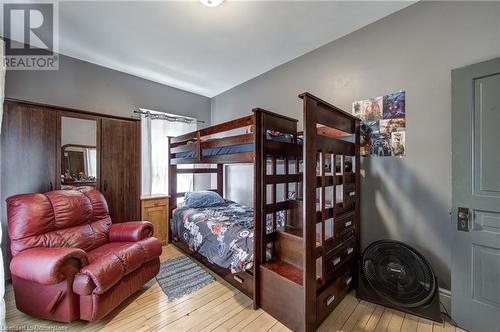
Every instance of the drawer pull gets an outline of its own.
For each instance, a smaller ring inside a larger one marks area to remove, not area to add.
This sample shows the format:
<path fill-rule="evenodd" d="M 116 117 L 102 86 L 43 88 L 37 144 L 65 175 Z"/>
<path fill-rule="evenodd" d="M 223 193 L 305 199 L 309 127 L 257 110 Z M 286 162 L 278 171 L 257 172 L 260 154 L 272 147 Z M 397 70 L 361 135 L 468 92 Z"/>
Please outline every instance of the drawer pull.
<path fill-rule="evenodd" d="M 331 305 L 334 301 L 335 299 L 335 295 L 333 295 L 327 299 L 326 304 L 327 306 Z"/>
<path fill-rule="evenodd" d="M 345 222 L 345 226 L 346 228 L 351 226 L 352 225 L 352 221 L 347 221 L 349 222 Z"/>
<path fill-rule="evenodd" d="M 340 263 L 341 259 L 342 258 L 338 257 L 333 260 L 333 264 L 334 266 Z"/>
<path fill-rule="evenodd" d="M 356 193 L 354 192 L 350 192 L 349 195 L 351 197 L 355 196 Z"/>
<path fill-rule="evenodd" d="M 349 276 L 346 281 L 346 285 L 349 286 L 349 285 L 352 281 L 352 277 L 350 276 Z"/>
<path fill-rule="evenodd" d="M 243 278 L 240 277 L 236 275 L 232 277 L 238 282 L 242 284 L 243 284 L 243 280 L 244 282 Z"/>
<path fill-rule="evenodd" d="M 353 252 L 353 248 L 351 247 L 350 246 L 347 250 L 347 254 L 349 255 Z"/>

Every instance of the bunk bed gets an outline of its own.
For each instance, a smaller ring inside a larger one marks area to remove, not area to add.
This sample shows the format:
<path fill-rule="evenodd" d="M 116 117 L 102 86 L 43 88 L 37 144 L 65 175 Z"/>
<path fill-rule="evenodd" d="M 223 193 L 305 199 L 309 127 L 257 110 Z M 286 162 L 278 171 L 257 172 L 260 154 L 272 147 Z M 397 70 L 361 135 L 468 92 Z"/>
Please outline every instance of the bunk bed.
<path fill-rule="evenodd" d="M 299 95 L 303 103 L 303 133 L 297 130 L 297 120 L 256 107 L 251 115 L 169 139 L 169 188 L 171 216 L 170 238 L 175 245 L 201 262 L 253 299 L 254 308 L 261 307 L 294 331 L 314 331 L 353 286 L 356 279 L 354 258 L 358 255 L 359 233 L 360 182 L 359 171 L 360 123 L 359 119 L 308 93 Z M 176 202 L 186 194 L 177 191 L 177 175 L 187 173 L 216 175 L 216 187 L 212 190 L 223 196 L 224 164 L 253 163 L 253 207 L 248 208 L 227 200 L 219 207 L 202 210 L 185 209 Z M 197 247 L 187 235 L 193 230 L 182 231 L 196 224 L 196 230 L 210 229 L 220 217 L 222 227 L 235 227 L 233 231 L 247 235 L 243 242 L 220 240 L 225 245 L 237 243 L 238 260 L 216 259 L 209 251 L 219 252 L 220 248 L 207 249 L 209 242 Z M 189 168 L 177 167 L 185 164 L 194 165 Z"/>

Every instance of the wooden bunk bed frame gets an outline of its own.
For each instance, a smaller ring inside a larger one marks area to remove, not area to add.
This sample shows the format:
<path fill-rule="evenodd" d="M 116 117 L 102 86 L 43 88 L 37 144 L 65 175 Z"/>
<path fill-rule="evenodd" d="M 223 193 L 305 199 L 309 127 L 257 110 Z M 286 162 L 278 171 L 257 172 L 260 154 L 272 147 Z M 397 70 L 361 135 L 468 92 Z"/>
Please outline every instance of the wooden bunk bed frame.
<path fill-rule="evenodd" d="M 356 281 L 356 259 L 359 255 L 360 161 L 360 119 L 308 93 L 298 95 L 303 101 L 303 139 L 299 142 L 297 127 L 298 120 L 257 108 L 250 115 L 170 139 L 169 189 L 171 214 L 177 206 L 177 199 L 186 193 L 177 193 L 177 173 L 216 174 L 217 178 L 215 191 L 223 197 L 224 164 L 253 163 L 254 171 L 253 191 L 254 229 L 254 262 L 252 270 L 236 274 L 211 263 L 204 257 L 192 251 L 183 241 L 170 237 L 175 245 L 198 260 L 253 299 L 254 308 L 261 307 L 294 331 L 314 331 L 342 299 Z M 238 144 L 253 144 L 253 151 L 207 156 L 203 154 L 204 149 L 230 146 Z M 266 139 L 268 131 L 292 135 L 293 141 L 288 143 Z M 241 130 L 253 125 L 254 132 L 207 140 L 207 136 L 218 135 L 236 130 Z M 284 210 L 284 227 L 277 229 L 277 213 Z M 204 164 L 202 168 L 177 168 L 182 164 Z M 182 158 L 175 155 L 187 151 L 195 151 L 195 156 Z M 327 199 L 327 188 L 331 188 L 332 198 L 329 205 Z M 346 161 L 350 157 L 352 169 L 346 169 Z M 282 187 L 282 200 L 278 199 L 278 186 Z M 271 221 L 271 232 L 266 231 L 267 220 Z M 339 188 L 343 199 L 338 202 Z M 344 136 L 350 136 L 351 141 L 345 141 Z M 217 164 L 215 169 L 206 164 Z M 294 192 L 296 197 L 290 197 L 290 192 Z M 340 161 L 340 171 L 336 168 Z"/>
<path fill-rule="evenodd" d="M 266 153 L 284 150 L 289 155 L 299 155 L 302 148 L 295 143 L 288 143 L 265 140 L 266 131 L 277 131 L 297 136 L 297 120 L 255 107 L 250 115 L 216 125 L 177 137 L 170 138 L 169 147 L 169 176 L 170 216 L 177 205 L 177 198 L 183 197 L 185 193 L 177 191 L 177 174 L 195 173 L 217 174 L 216 189 L 210 189 L 223 196 L 224 164 L 253 163 L 256 179 L 261 179 L 260 171 L 262 162 L 260 156 Z M 254 307 L 256 307 L 256 294 L 253 289 L 258 289 L 257 280 L 254 276 L 256 263 L 254 250 L 254 266 L 252 270 L 234 274 L 227 269 L 218 266 L 209 262 L 206 258 L 190 249 L 187 244 L 171 235 L 172 243 L 198 260 L 254 300 Z M 230 146 L 237 144 L 253 144 L 254 148 L 253 152 L 234 153 L 211 156 L 203 156 L 202 149 Z M 254 211 L 259 211 L 262 206 L 260 202 L 261 180 L 253 181 L 254 203 Z M 234 130 L 244 131 L 252 125 L 255 130 L 251 133 L 240 133 L 236 135 L 208 140 L 205 138 L 212 135 L 220 135 Z M 259 227 L 262 223 L 260 219 L 260 214 L 254 214 L 254 234 L 258 234 L 262 231 Z M 196 151 L 196 157 L 182 158 L 176 158 L 177 153 Z M 176 166 L 184 164 L 204 165 L 200 168 L 180 168 Z M 254 238 L 254 249 L 256 248 L 259 240 Z M 207 164 L 216 164 L 216 168 L 207 167 Z"/>

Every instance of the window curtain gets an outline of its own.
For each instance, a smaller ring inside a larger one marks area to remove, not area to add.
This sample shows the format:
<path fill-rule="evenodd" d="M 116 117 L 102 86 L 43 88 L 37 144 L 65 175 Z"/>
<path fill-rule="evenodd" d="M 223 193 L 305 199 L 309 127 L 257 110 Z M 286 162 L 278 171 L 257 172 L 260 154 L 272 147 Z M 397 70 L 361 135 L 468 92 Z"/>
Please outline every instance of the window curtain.
<path fill-rule="evenodd" d="M 84 151 L 85 168 L 85 172 L 87 176 L 96 176 L 96 148 L 85 148 Z"/>
<path fill-rule="evenodd" d="M 197 123 L 190 123 L 176 122 L 159 119 L 151 119 L 149 117 L 141 119 L 142 133 L 142 195 L 168 194 L 168 137 L 174 137 L 197 130 Z M 178 192 L 193 191 L 194 182 L 194 178 L 192 174 L 179 174 L 177 178 L 177 186 Z M 179 168 L 183 167 L 192 167 L 192 165 L 180 165 Z"/>
<path fill-rule="evenodd" d="M 2 249 L 2 253 L 0 253 L 0 331 L 5 325 L 5 303 L 4 299 L 5 287 L 4 264 L 3 259 L 3 252 L 5 252 L 4 247 L 6 242 L 3 238 L 3 233 L 4 223 L 2 222 L 0 229 L 0 244 Z M 4 55 L 4 40 L 0 38 L 0 136 L 1 134 L 1 129 L 3 114 L 3 105 L 5 89 L 5 78 Z M 2 161 L 0 154 L 0 166 Z"/>

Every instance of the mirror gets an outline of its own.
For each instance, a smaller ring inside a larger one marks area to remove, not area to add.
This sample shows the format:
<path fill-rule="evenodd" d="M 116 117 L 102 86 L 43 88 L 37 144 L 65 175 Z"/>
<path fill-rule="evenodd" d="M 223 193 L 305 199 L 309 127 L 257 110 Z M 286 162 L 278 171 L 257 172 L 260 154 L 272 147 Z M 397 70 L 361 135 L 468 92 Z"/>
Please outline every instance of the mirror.
<path fill-rule="evenodd" d="M 84 119 L 68 117 L 61 117 L 61 188 L 66 189 L 72 187 L 89 186 L 96 187 L 97 179 L 97 150 L 96 146 L 97 124 L 95 120 Z"/>

